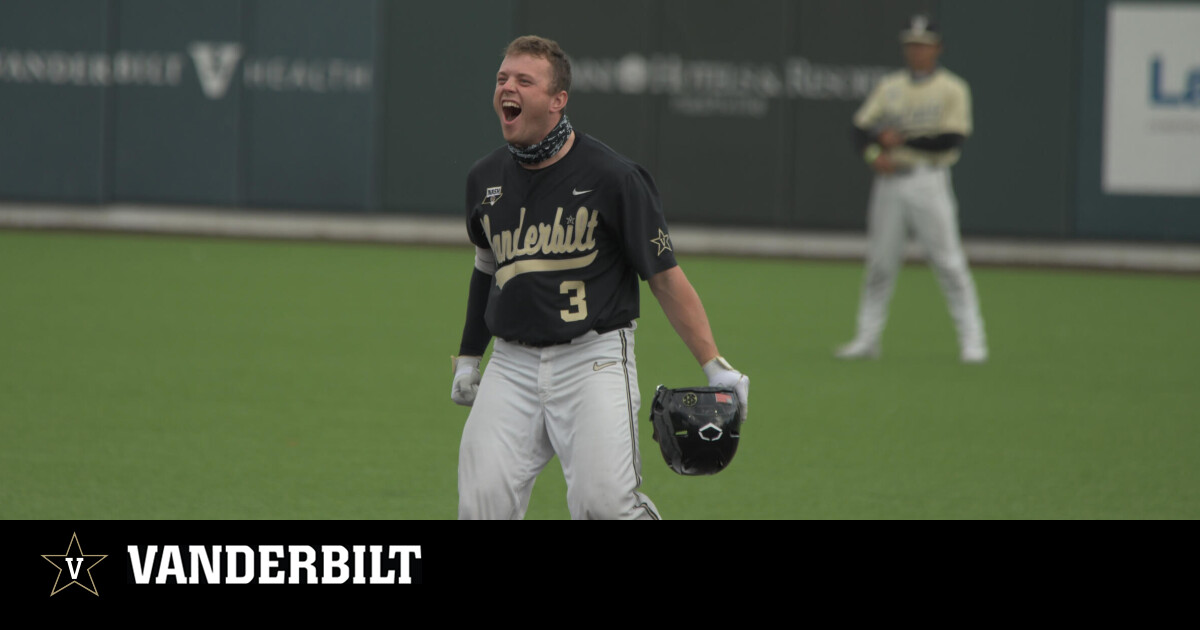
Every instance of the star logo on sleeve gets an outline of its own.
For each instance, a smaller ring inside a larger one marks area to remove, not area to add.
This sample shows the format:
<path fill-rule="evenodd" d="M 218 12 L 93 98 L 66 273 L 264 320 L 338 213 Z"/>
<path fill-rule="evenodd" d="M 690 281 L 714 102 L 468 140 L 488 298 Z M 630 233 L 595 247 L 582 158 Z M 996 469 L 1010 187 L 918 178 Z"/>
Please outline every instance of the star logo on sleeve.
<path fill-rule="evenodd" d="M 51 593 L 51 597 L 74 583 L 91 593 L 98 596 L 98 592 L 91 575 L 91 569 L 108 556 L 106 555 L 86 555 L 82 553 L 80 545 L 75 534 L 73 534 L 66 553 L 57 555 L 42 555 L 43 558 L 58 568 L 58 575 Z"/>
<path fill-rule="evenodd" d="M 658 231 L 658 237 L 650 240 L 650 242 L 658 246 L 657 256 L 661 256 L 664 251 L 673 251 L 669 234 L 665 233 L 661 228 Z"/>

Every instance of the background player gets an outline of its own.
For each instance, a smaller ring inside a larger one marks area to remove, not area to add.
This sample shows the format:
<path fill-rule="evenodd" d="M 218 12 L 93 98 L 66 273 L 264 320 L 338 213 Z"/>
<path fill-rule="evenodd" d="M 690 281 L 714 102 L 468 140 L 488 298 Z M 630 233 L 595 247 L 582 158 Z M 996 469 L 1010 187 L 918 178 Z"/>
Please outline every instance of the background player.
<path fill-rule="evenodd" d="M 908 69 L 884 78 L 855 115 L 854 124 L 858 148 L 876 174 L 869 201 L 868 218 L 869 247 L 855 339 L 837 351 L 839 358 L 852 359 L 876 357 L 880 354 L 882 334 L 909 227 L 924 248 L 939 280 L 958 334 L 961 361 L 969 363 L 986 362 L 988 352 L 977 294 L 959 238 L 956 201 L 951 185 L 950 168 L 959 158 L 961 146 L 972 130 L 971 98 L 967 82 L 937 64 L 942 50 L 940 31 L 924 16 L 915 16 L 900 36 Z"/>
<path fill-rule="evenodd" d="M 642 492 L 636 424 L 640 402 L 634 353 L 634 321 L 639 315 L 639 277 L 646 279 L 669 321 L 702 366 L 710 385 L 734 387 L 746 412 L 749 380 L 719 356 L 701 300 L 676 262 L 656 188 L 647 171 L 590 136 L 575 132 L 565 114 L 571 76 L 570 63 L 557 42 L 527 35 L 509 44 L 497 76 L 493 103 L 506 144 L 476 163 L 467 177 L 467 231 L 477 250 L 459 356 L 455 357 L 451 398 L 458 404 L 473 406 L 463 431 L 459 463 L 459 518 L 523 518 L 536 476 L 556 453 L 563 467 L 571 518 L 658 519 L 657 507 Z M 485 374 L 480 375 L 479 361 L 493 334 L 497 339 Z"/>

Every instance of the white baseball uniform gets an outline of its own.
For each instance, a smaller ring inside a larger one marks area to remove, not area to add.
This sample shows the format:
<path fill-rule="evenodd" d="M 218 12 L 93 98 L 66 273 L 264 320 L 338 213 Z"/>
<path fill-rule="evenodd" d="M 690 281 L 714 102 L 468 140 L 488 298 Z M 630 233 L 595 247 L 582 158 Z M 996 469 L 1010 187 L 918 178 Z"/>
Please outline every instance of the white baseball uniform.
<path fill-rule="evenodd" d="M 872 136 L 885 129 L 897 130 L 906 140 L 905 144 L 891 149 L 889 155 L 898 168 L 894 174 L 876 174 L 871 191 L 868 212 L 869 249 L 857 323 L 857 334 L 847 354 L 878 352 L 909 228 L 925 250 L 945 296 L 956 328 L 964 360 L 980 360 L 986 356 L 986 339 L 976 291 L 960 241 L 956 202 L 951 183 L 950 168 L 961 155 L 957 145 L 940 144 L 938 138 L 957 137 L 960 141 L 972 132 L 971 96 L 966 81 L 940 67 L 928 76 L 916 78 L 907 70 L 891 74 L 880 83 L 855 115 L 853 125 Z"/>

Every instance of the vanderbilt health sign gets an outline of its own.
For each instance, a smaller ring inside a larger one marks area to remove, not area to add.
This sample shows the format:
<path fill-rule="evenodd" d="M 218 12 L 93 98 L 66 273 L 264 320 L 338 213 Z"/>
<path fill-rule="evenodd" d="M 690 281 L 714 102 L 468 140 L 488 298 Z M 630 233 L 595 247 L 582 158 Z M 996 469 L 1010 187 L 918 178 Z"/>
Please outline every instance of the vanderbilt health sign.
<path fill-rule="evenodd" d="M 1200 78 L 1200 4 L 1143 4 L 1115 3 L 1109 7 L 1103 157 L 1103 191 L 1109 194 L 1200 196 Z"/>
<path fill-rule="evenodd" d="M 380 6 L 376 0 L 31 0 L 0 0 L 0 197 L 94 201 L 135 201 L 357 209 L 369 205 L 374 170 L 376 99 L 376 20 Z"/>

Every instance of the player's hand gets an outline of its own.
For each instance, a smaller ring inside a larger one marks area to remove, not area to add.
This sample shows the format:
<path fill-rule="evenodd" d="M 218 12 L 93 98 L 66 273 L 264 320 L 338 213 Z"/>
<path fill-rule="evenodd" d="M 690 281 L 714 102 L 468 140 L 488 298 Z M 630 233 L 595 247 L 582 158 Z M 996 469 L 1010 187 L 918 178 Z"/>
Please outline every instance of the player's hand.
<path fill-rule="evenodd" d="M 893 174 L 897 169 L 895 163 L 887 152 L 882 152 L 876 159 L 871 166 L 876 173 L 883 174 Z"/>
<path fill-rule="evenodd" d="M 885 149 L 890 149 L 903 144 L 905 140 L 903 135 L 894 129 L 885 129 L 878 135 L 877 142 Z"/>
<path fill-rule="evenodd" d="M 468 356 L 458 356 L 452 358 L 453 373 L 453 380 L 451 394 L 452 401 L 463 406 L 472 406 L 476 396 L 481 378 L 481 373 L 479 367 L 482 357 Z"/>
<path fill-rule="evenodd" d="M 749 377 L 736 370 L 723 358 L 718 356 L 702 366 L 710 386 L 715 387 L 722 387 L 734 389 L 738 397 L 740 410 L 744 422 L 748 417 L 748 393 Z"/>

